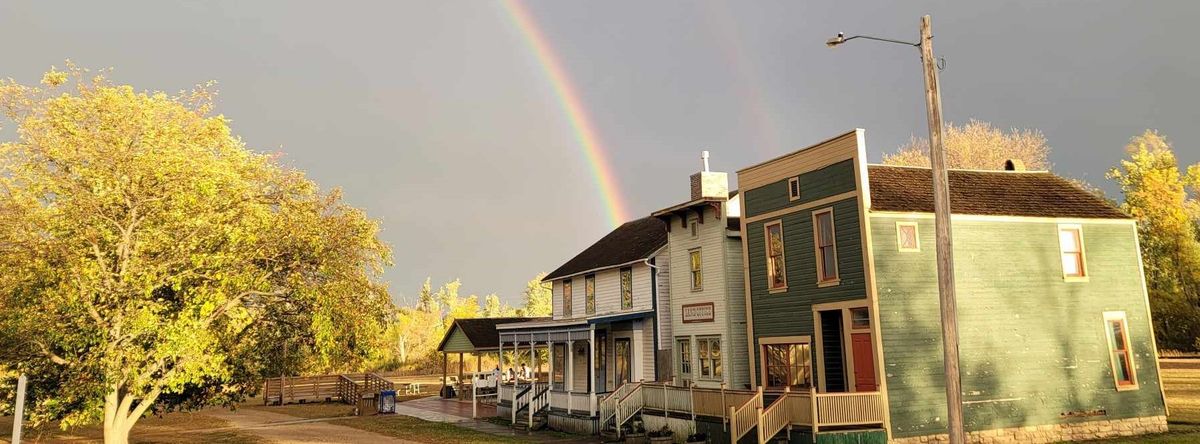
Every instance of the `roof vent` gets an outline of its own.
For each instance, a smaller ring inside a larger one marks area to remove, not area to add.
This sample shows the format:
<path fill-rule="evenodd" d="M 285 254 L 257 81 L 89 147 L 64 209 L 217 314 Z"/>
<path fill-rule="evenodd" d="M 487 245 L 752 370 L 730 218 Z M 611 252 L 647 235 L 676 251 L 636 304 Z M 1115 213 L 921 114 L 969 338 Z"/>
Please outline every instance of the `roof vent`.
<path fill-rule="evenodd" d="M 1009 159 L 1005 161 L 1004 170 L 1007 171 L 1026 171 L 1026 167 L 1022 161 L 1017 159 Z"/>

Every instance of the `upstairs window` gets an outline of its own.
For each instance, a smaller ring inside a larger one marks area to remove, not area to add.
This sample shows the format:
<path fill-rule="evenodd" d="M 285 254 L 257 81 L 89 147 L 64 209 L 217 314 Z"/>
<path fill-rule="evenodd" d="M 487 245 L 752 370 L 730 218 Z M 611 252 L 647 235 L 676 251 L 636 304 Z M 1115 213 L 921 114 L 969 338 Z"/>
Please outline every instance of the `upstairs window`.
<path fill-rule="evenodd" d="M 587 275 L 585 278 L 585 308 L 587 314 L 595 314 L 595 275 Z"/>
<path fill-rule="evenodd" d="M 702 260 L 701 249 L 697 248 L 689 251 L 690 260 L 691 288 L 694 291 L 698 291 L 702 289 L 703 285 Z"/>
<path fill-rule="evenodd" d="M 699 363 L 700 369 L 700 377 L 706 379 L 721 379 L 723 373 L 722 369 L 721 354 L 721 342 L 719 337 L 703 337 L 697 338 Z"/>
<path fill-rule="evenodd" d="M 1106 325 L 1106 333 L 1108 340 L 1110 352 L 1110 359 L 1117 390 L 1125 390 L 1137 388 L 1137 381 L 1130 348 L 1125 312 L 1106 312 L 1104 316 Z"/>
<path fill-rule="evenodd" d="M 919 252 L 920 250 L 918 230 L 918 226 L 916 222 L 897 222 L 897 234 L 898 250 L 901 252 Z"/>
<path fill-rule="evenodd" d="M 562 296 L 563 306 L 562 312 L 564 317 L 572 317 L 572 279 L 565 279 L 563 282 Z"/>
<path fill-rule="evenodd" d="M 631 267 L 620 268 L 621 299 L 622 309 L 629 309 L 633 307 L 632 271 Z"/>
<path fill-rule="evenodd" d="M 688 376 L 691 375 L 692 361 L 692 353 L 689 338 L 681 338 L 676 340 L 676 344 L 678 351 L 678 366 L 680 375 Z"/>
<path fill-rule="evenodd" d="M 787 285 L 784 256 L 784 247 L 782 227 L 781 221 L 775 221 L 764 225 L 767 259 L 767 268 L 768 284 L 769 290 L 782 290 L 787 288 Z"/>
<path fill-rule="evenodd" d="M 793 177 L 788 180 L 788 187 L 789 201 L 794 201 L 800 199 L 801 191 L 798 177 Z"/>
<path fill-rule="evenodd" d="M 1059 237 L 1062 265 L 1064 278 L 1071 279 L 1085 278 L 1087 276 L 1082 233 L 1081 227 L 1077 225 L 1061 225 L 1059 228 Z"/>
<path fill-rule="evenodd" d="M 815 242 L 818 283 L 828 285 L 838 284 L 838 273 L 833 212 L 832 208 L 827 208 L 813 213 L 814 240 Z"/>
<path fill-rule="evenodd" d="M 696 218 L 689 218 L 688 223 L 690 230 L 691 237 L 696 238 L 699 236 L 699 232 L 698 219 Z"/>

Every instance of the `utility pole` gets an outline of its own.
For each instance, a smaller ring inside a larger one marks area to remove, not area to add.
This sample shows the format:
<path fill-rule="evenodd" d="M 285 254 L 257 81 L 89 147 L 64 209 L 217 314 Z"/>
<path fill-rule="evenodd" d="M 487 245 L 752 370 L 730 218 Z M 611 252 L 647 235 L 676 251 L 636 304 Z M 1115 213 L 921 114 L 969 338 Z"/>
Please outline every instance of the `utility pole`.
<path fill-rule="evenodd" d="M 20 444 L 22 431 L 26 388 L 27 384 L 27 378 L 23 373 L 18 379 L 16 397 L 16 402 L 14 410 L 14 418 L 13 429 L 11 439 L 11 444 Z"/>
<path fill-rule="evenodd" d="M 935 222 L 936 256 L 944 354 L 944 367 L 948 413 L 948 430 L 951 444 L 961 444 L 966 441 L 963 425 L 961 379 L 960 379 L 956 297 L 953 254 L 950 199 L 945 151 L 943 145 L 943 130 L 940 89 L 938 81 L 937 65 L 932 46 L 931 16 L 926 15 L 921 18 L 920 37 L 920 47 L 924 72 L 925 93 L 928 120 Z"/>

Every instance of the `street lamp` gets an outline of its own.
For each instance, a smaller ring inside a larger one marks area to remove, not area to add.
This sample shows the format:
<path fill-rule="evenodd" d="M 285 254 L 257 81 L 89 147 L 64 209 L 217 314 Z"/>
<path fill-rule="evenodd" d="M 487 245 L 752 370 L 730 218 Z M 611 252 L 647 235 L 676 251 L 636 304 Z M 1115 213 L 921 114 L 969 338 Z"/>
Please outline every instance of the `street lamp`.
<path fill-rule="evenodd" d="M 932 47 L 931 16 L 924 15 L 921 22 L 919 43 L 860 35 L 846 37 L 843 32 L 826 41 L 826 45 L 832 48 L 854 39 L 859 38 L 918 47 L 921 52 L 924 71 L 925 91 L 930 139 L 930 152 L 934 203 L 936 242 L 936 256 L 943 342 L 948 416 L 948 433 L 952 444 L 963 444 L 965 439 L 962 412 L 962 396 L 959 361 L 956 296 L 954 278 L 949 189 L 945 161 L 945 152 L 943 147 L 941 102 L 936 65 Z"/>

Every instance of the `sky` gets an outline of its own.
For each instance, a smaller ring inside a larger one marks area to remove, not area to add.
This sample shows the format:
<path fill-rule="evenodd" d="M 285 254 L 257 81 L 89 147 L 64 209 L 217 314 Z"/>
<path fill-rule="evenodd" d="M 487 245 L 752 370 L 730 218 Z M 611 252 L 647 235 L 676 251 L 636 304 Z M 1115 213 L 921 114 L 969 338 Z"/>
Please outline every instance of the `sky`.
<path fill-rule="evenodd" d="M 935 52 L 947 60 L 941 76 L 945 120 L 962 123 L 974 117 L 1000 127 L 1037 128 L 1047 136 L 1055 172 L 1091 182 L 1118 198 L 1120 191 L 1103 176 L 1118 161 L 1129 138 L 1151 128 L 1168 136 L 1183 163 L 1200 163 L 1200 54 L 1191 25 L 1200 21 L 1200 2 L 992 1 L 988 2 L 680 1 L 633 2 L 443 0 L 359 2 L 272 1 L 0 2 L 0 35 L 6 43 L 0 75 L 33 84 L 47 68 L 69 59 L 86 68 L 113 68 L 112 79 L 146 90 L 178 91 L 212 79 L 219 83 L 218 109 L 252 150 L 284 153 L 283 160 L 327 188 L 342 187 L 346 200 L 380 221 L 383 239 L 393 247 L 395 265 L 385 273 L 395 300 L 411 303 L 426 276 L 436 284 L 460 277 L 463 295 L 495 293 L 515 305 L 526 282 L 539 272 L 551 271 L 612 229 L 615 213 L 637 218 L 688 199 L 688 176 L 700 169 L 699 151 L 710 150 L 713 170 L 730 172 L 796 150 L 854 128 L 865 128 L 868 156 L 875 162 L 914 135 L 927 136 L 919 52 L 915 48 L 858 40 L 832 50 L 823 43 L 838 31 L 917 41 L 920 15 L 932 14 Z"/>

